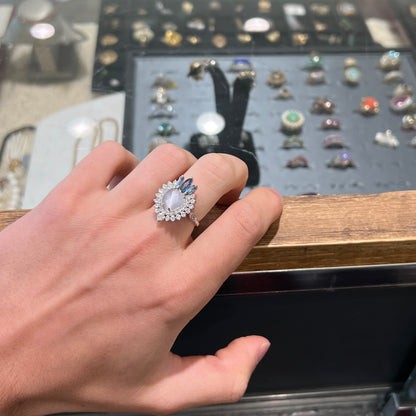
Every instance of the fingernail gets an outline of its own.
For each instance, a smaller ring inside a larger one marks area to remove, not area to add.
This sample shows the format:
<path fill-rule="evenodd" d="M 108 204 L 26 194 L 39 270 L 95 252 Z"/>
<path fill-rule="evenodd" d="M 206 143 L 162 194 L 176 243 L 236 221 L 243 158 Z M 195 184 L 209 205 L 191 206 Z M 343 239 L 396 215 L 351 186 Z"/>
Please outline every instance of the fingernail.
<path fill-rule="evenodd" d="M 263 358 L 269 349 L 270 345 L 271 345 L 269 341 L 265 341 L 260 347 L 257 354 L 257 363 L 259 363 Z"/>

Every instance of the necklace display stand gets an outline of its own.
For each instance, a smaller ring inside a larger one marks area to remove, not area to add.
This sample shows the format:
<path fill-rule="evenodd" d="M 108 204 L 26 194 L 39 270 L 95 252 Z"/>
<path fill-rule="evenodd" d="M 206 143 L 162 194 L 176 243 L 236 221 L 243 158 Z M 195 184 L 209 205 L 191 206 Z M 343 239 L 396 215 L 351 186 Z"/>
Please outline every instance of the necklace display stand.
<path fill-rule="evenodd" d="M 243 130 L 244 122 L 248 104 L 250 92 L 254 84 L 255 74 L 253 71 L 239 71 L 234 82 L 232 100 L 230 94 L 230 86 L 223 72 L 219 67 L 216 61 L 212 59 L 201 62 L 194 62 L 191 66 L 188 76 L 196 80 L 201 80 L 205 72 L 210 73 L 214 86 L 216 111 L 225 120 L 225 125 L 223 129 L 215 135 L 210 136 L 203 132 L 193 134 L 190 139 L 189 146 L 189 150 L 194 156 L 198 158 L 208 153 L 225 153 L 233 155 L 241 159 L 247 164 L 249 172 L 247 186 L 257 186 L 260 180 L 260 171 L 253 140 L 251 132 Z"/>

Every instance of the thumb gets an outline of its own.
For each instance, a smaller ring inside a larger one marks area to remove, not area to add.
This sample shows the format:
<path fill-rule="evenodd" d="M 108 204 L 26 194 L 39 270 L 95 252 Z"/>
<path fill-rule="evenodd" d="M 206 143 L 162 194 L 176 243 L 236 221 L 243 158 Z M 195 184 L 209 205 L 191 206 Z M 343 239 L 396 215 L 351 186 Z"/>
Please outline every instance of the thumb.
<path fill-rule="evenodd" d="M 184 357 L 173 355 L 174 365 L 170 366 L 171 372 L 165 380 L 169 385 L 163 386 L 165 400 L 163 405 L 164 409 L 159 409 L 166 413 L 175 412 L 186 408 L 212 404 L 234 402 L 239 400 L 245 392 L 251 375 L 257 365 L 269 349 L 270 343 L 267 339 L 259 336 L 247 336 L 233 341 L 225 348 L 217 351 L 216 355 Z"/>

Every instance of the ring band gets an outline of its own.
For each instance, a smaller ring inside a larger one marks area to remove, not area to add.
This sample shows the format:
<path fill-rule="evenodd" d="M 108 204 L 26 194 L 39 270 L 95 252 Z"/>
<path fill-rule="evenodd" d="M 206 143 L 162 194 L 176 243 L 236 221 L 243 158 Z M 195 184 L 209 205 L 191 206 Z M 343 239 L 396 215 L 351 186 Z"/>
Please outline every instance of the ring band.
<path fill-rule="evenodd" d="M 197 228 L 199 226 L 199 222 L 196 216 L 192 213 L 191 214 L 190 212 L 189 217 L 194 223 Z"/>
<path fill-rule="evenodd" d="M 155 196 L 154 203 L 155 212 L 157 216 L 157 221 L 171 221 L 180 220 L 188 215 L 197 227 L 199 223 L 196 217 L 191 211 L 193 210 L 195 203 L 195 197 L 194 193 L 198 187 L 192 184 L 193 179 L 189 178 L 185 180 L 184 176 L 178 177 L 178 179 L 163 185 L 158 191 Z"/>

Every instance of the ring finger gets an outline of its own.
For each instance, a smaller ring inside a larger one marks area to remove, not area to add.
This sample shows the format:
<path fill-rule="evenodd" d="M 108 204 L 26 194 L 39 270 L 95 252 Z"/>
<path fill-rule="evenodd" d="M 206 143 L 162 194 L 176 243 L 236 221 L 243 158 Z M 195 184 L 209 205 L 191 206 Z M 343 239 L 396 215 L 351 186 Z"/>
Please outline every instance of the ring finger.
<path fill-rule="evenodd" d="M 212 154 L 204 155 L 183 174 L 185 180 L 192 178 L 192 185 L 198 186 L 195 192 L 195 205 L 192 213 L 199 222 L 204 217 L 218 201 L 225 203 L 231 203 L 238 198 L 246 183 L 248 172 L 246 164 L 236 157 L 226 154 Z M 173 224 L 169 227 L 175 227 L 175 234 L 180 233 L 188 238 L 195 224 L 190 221 L 182 220 L 183 224 Z"/>

